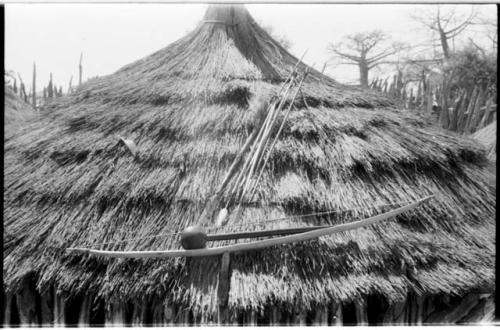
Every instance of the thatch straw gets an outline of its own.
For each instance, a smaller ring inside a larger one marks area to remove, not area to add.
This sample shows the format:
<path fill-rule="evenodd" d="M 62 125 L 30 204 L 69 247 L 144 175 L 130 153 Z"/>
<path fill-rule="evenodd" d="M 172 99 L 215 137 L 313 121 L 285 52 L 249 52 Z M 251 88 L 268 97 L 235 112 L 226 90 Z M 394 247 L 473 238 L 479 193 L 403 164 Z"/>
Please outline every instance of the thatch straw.
<path fill-rule="evenodd" d="M 5 128 L 8 133 L 15 131 L 29 119 L 36 116 L 36 113 L 33 108 L 29 104 L 25 102 L 18 96 L 14 92 L 9 86 L 4 86 L 4 120 Z"/>
<path fill-rule="evenodd" d="M 108 76 L 84 83 L 75 93 L 55 101 L 45 116 L 5 142 L 4 173 L 4 286 L 9 291 L 15 291 L 25 274 L 35 273 L 39 289 L 53 284 L 70 294 L 93 292 L 109 301 L 141 299 L 145 297 L 192 308 L 195 314 L 217 312 L 217 281 L 219 258 L 129 261 L 67 255 L 64 248 L 168 233 L 198 222 L 208 199 L 213 196 L 255 125 L 256 112 L 247 104 L 259 90 L 276 91 L 298 61 L 257 25 L 242 6 L 210 6 L 204 20 L 221 21 L 225 24 L 202 22 L 196 30 L 171 45 Z M 485 153 L 472 141 L 444 133 L 417 116 L 393 108 L 391 101 L 374 92 L 344 86 L 312 69 L 271 155 L 257 190 L 258 204 L 245 200 L 237 213 L 229 206 L 228 226 L 313 211 L 357 209 L 334 216 L 296 220 L 296 226 L 348 222 L 383 210 L 372 206 L 414 200 L 434 193 L 436 199 L 414 211 L 382 224 L 313 241 L 231 256 L 232 277 L 228 303 L 234 308 L 258 308 L 279 304 L 300 310 L 328 304 L 335 300 L 352 300 L 370 293 L 378 293 L 392 300 L 403 300 L 407 292 L 459 294 L 480 286 L 492 289 L 494 283 L 496 186 L 485 166 Z M 107 247 L 111 249 L 142 250 L 180 248 L 177 236 L 158 236 Z M 136 158 L 117 142 L 118 135 L 133 139 L 137 147 Z M 256 228 L 279 228 L 284 223 L 270 223 Z M 256 226 L 244 225 L 241 229 L 254 230 Z"/>
<path fill-rule="evenodd" d="M 497 121 L 495 121 L 486 126 L 474 133 L 471 137 L 481 143 L 486 147 L 487 151 L 487 156 L 489 160 L 496 163 L 497 133 Z"/>

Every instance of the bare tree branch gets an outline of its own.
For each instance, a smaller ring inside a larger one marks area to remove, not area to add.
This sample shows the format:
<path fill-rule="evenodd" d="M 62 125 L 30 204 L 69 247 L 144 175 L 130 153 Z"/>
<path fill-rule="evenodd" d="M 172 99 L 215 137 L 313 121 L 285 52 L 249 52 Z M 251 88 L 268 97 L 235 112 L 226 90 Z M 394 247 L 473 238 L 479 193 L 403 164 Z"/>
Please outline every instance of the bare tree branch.
<path fill-rule="evenodd" d="M 433 14 L 428 12 L 422 12 L 412 15 L 413 19 L 432 30 L 438 33 L 441 43 L 441 47 L 446 58 L 450 58 L 450 53 L 449 40 L 453 39 L 463 32 L 464 30 L 472 25 L 476 24 L 475 20 L 477 15 L 477 12 L 473 6 L 467 17 L 461 17 L 457 14 L 456 7 L 446 7 L 449 9 L 443 12 L 441 4 L 435 7 L 435 11 Z"/>

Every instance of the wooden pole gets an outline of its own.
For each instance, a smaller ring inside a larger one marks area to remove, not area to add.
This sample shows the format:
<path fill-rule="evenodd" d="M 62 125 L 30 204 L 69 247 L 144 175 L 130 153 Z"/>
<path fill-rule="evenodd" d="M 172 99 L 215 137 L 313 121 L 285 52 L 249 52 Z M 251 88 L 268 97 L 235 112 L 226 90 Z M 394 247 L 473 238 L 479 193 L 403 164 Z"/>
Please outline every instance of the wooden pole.
<path fill-rule="evenodd" d="M 71 92 L 72 87 L 72 83 L 73 75 L 71 75 L 69 82 L 67 93 L 68 94 L 72 93 Z"/>
<path fill-rule="evenodd" d="M 85 295 L 83 299 L 79 315 L 78 322 L 78 327 L 89 327 L 90 325 L 90 318 L 92 303 L 92 296 L 90 295 Z"/>
<path fill-rule="evenodd" d="M 82 83 L 82 64 L 83 52 L 81 52 L 79 63 L 79 85 L 83 84 Z"/>
<path fill-rule="evenodd" d="M 13 299 L 13 295 L 8 293 L 6 293 L 4 297 L 5 297 L 4 308 L 4 323 L 3 321 L 4 327 L 11 327 L 12 325 L 12 314 L 11 316 L 12 305 L 15 300 Z"/>
<path fill-rule="evenodd" d="M 391 305 L 388 309 L 384 317 L 383 323 L 387 325 L 405 325 L 408 323 L 407 320 L 407 304 L 406 300 L 401 302 L 396 302 Z"/>
<path fill-rule="evenodd" d="M 270 320 L 270 326 L 278 326 L 280 325 L 281 315 L 280 309 L 278 307 L 274 306 L 272 308 Z"/>
<path fill-rule="evenodd" d="M 54 326 L 57 327 L 64 327 L 65 325 L 65 298 L 63 293 L 59 294 L 57 294 L 57 290 L 55 286 L 53 290 L 54 304 Z"/>
<path fill-rule="evenodd" d="M 459 93 L 457 100 L 453 105 L 453 112 L 448 114 L 450 118 L 449 120 L 449 124 L 447 128 L 453 131 L 457 131 L 458 118 L 460 110 L 460 109 L 465 101 L 465 92 L 461 92 L 463 93 Z"/>
<path fill-rule="evenodd" d="M 228 323 L 228 302 L 230 287 L 230 255 L 228 251 L 222 255 L 221 260 L 221 266 L 218 279 L 218 289 L 217 291 L 219 315 L 219 324 L 224 324 Z"/>
<path fill-rule="evenodd" d="M 254 143 L 252 146 L 248 156 L 247 157 L 244 164 L 240 169 L 240 172 L 235 181 L 233 182 L 232 187 L 229 192 L 229 196 L 231 196 L 237 192 L 238 191 L 238 187 L 243 179 L 252 159 L 252 154 L 256 151 L 258 143 Z M 269 120 L 270 120 L 270 116 L 266 116 L 266 118 L 260 129 L 259 128 L 258 133 L 254 140 L 259 141 L 264 131 L 264 127 Z"/>
<path fill-rule="evenodd" d="M 32 106 L 33 106 L 35 110 L 37 110 L 36 99 L 36 64 L 34 61 L 33 66 L 33 75 L 32 88 L 33 92 L 32 99 Z"/>
<path fill-rule="evenodd" d="M 365 303 L 366 302 L 355 301 L 355 308 L 356 316 L 357 326 L 368 326 L 367 307 Z"/>
<path fill-rule="evenodd" d="M 262 175 L 266 164 L 279 137 L 284 127 L 286 121 L 288 117 L 294 102 L 301 88 L 304 81 L 308 74 L 308 71 L 306 71 L 303 76 L 290 102 L 289 106 L 284 115 L 284 117 L 276 135 L 271 144 L 266 154 L 262 165 L 257 178 L 255 182 L 251 187 L 249 191 L 250 191 L 250 199 L 252 199 L 256 188 L 259 181 Z"/>
<path fill-rule="evenodd" d="M 144 326 L 146 321 L 147 307 L 147 300 L 145 299 L 140 299 L 142 300 L 135 301 L 133 304 L 132 325 L 134 327 Z"/>
<path fill-rule="evenodd" d="M 165 307 L 164 307 L 162 302 L 160 301 L 155 301 L 152 306 L 153 310 L 153 318 L 152 323 L 153 321 L 153 327 L 164 327 L 166 324 L 165 311 Z"/>
<path fill-rule="evenodd" d="M 466 113 L 474 95 L 475 90 L 474 89 L 472 90 L 464 90 L 464 99 L 462 103 L 461 102 L 459 110 L 457 113 L 457 122 L 456 131 L 460 133 L 463 129 L 464 123 L 466 120 Z"/>
<path fill-rule="evenodd" d="M 315 316 L 313 324 L 315 326 L 327 326 L 328 324 L 328 309 L 325 305 L 324 307 L 318 308 L 317 308 L 315 312 Z"/>
<path fill-rule="evenodd" d="M 335 326 L 343 326 L 343 317 L 342 308 L 342 304 L 339 302 L 338 304 L 334 306 L 334 313 L 332 323 Z"/>
<path fill-rule="evenodd" d="M 489 118 L 490 118 L 490 114 L 495 107 L 492 107 L 492 105 L 493 101 L 491 97 L 487 100 L 485 107 L 485 110 L 482 118 L 480 123 L 478 127 L 478 129 L 480 129 L 486 126 L 490 123 Z"/>
<path fill-rule="evenodd" d="M 481 118 L 485 108 L 482 106 L 486 103 L 485 96 L 485 89 L 481 88 L 478 95 L 477 100 L 473 109 L 473 113 L 472 113 L 470 122 L 466 133 L 471 133 L 476 131 L 478 126 L 479 126 Z"/>
<path fill-rule="evenodd" d="M 40 302 L 41 300 L 41 308 L 42 326 L 48 326 L 53 325 L 54 321 L 54 316 L 53 312 L 54 306 L 54 291 L 52 287 L 47 290 L 46 291 L 41 293 Z"/>
<path fill-rule="evenodd" d="M 432 107 L 433 103 L 431 86 L 430 85 L 430 81 L 427 82 L 426 97 L 426 111 L 428 115 L 431 115 L 432 113 Z"/>
<path fill-rule="evenodd" d="M 50 73 L 50 77 L 48 86 L 47 87 L 47 95 L 49 99 L 53 98 L 54 97 L 54 93 L 52 77 L 52 73 Z"/>
<path fill-rule="evenodd" d="M 126 320 L 125 316 L 126 314 L 125 305 L 122 303 L 118 302 L 114 302 L 108 307 L 110 307 L 105 309 L 105 326 L 108 327 L 122 327 L 126 324 Z"/>
<path fill-rule="evenodd" d="M 36 326 L 41 323 L 39 319 L 36 310 L 37 312 L 36 300 L 37 302 L 37 295 L 34 284 L 31 279 L 27 278 L 23 282 L 22 286 L 20 290 L 16 295 L 16 302 L 18 307 L 20 323 L 22 327 L 32 326 Z"/>
<path fill-rule="evenodd" d="M 472 93 L 470 100 L 463 118 L 462 124 L 460 125 L 459 130 L 460 133 L 465 132 L 469 124 L 472 114 L 478 95 L 478 89 L 479 88 L 475 87 Z"/>
<path fill-rule="evenodd" d="M 173 303 L 169 303 L 164 306 L 164 316 L 166 325 L 173 325 L 175 321 L 175 306 Z"/>

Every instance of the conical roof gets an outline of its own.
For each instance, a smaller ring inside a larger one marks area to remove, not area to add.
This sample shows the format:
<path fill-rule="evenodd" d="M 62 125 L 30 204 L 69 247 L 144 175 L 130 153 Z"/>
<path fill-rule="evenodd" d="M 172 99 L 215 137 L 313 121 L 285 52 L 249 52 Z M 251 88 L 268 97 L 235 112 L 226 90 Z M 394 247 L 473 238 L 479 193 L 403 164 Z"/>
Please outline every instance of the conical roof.
<path fill-rule="evenodd" d="M 81 90 L 82 96 L 90 98 L 97 97 L 106 102 L 121 104 L 145 103 L 153 104 L 164 104 L 190 101 L 194 97 L 215 102 L 220 98 L 249 98 L 252 86 L 257 82 L 265 82 L 264 86 L 271 88 L 275 84 L 285 80 L 296 64 L 298 60 L 271 38 L 268 33 L 258 26 L 243 5 L 220 5 L 216 7 L 209 7 L 199 26 L 185 37 L 147 57 L 124 67 L 114 74 L 91 82 Z M 303 90 L 318 101 L 331 106 L 340 105 L 350 105 L 366 107 L 389 104 L 388 100 L 367 91 L 344 86 L 313 69 Z M 302 63 L 301 68 L 306 68 Z"/>
<path fill-rule="evenodd" d="M 178 239 L 170 234 L 198 221 L 207 201 L 219 185 L 255 124 L 258 109 L 252 105 L 254 99 L 278 89 L 297 60 L 260 28 L 242 6 L 211 6 L 199 26 L 191 33 L 163 49 L 108 76 L 89 81 L 74 94 L 57 100 L 38 124 L 5 142 L 4 188 L 4 283 L 7 290 L 15 290 L 23 277 L 33 273 L 41 290 L 51 284 L 71 294 L 82 292 L 124 301 L 153 296 L 157 304 L 172 302 L 192 308 L 194 313 L 216 313 L 219 258 L 124 261 L 66 254 L 64 248 L 122 240 L 120 245 L 105 245 L 107 249 L 152 250 L 180 248 Z M 231 204 L 228 224 L 241 224 L 240 230 L 256 230 L 250 223 L 260 220 L 333 209 L 340 210 L 336 216 L 297 219 L 299 225 L 348 222 L 392 208 L 399 203 L 434 194 L 437 198 L 414 211 L 384 223 L 308 242 L 232 256 L 229 304 L 232 308 L 275 306 L 281 304 L 307 310 L 337 301 L 356 300 L 371 294 L 383 295 L 391 301 L 404 299 L 408 292 L 431 294 L 460 294 L 478 287 L 492 288 L 494 279 L 495 185 L 485 167 L 484 153 L 474 142 L 444 133 L 410 112 L 398 110 L 389 100 L 373 92 L 345 86 L 313 70 L 306 82 L 272 154 L 258 191 L 258 203 L 244 203 L 240 213 Z M 135 139 L 137 155 L 132 157 L 116 136 Z M 258 228 L 273 228 L 284 224 L 271 221 Z"/>

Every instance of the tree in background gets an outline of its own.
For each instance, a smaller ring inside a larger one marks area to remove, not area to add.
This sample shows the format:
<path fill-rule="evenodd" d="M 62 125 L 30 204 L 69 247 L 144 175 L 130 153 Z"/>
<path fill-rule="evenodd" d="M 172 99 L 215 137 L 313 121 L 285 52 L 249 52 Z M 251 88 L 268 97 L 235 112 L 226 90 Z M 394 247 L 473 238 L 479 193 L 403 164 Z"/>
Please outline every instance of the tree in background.
<path fill-rule="evenodd" d="M 422 10 L 412 15 L 412 18 L 434 32 L 437 33 L 443 55 L 445 59 L 449 59 L 452 55 L 452 51 L 450 49 L 450 41 L 455 38 L 471 25 L 476 24 L 477 12 L 473 6 L 468 14 L 457 13 L 457 6 L 449 6 L 445 7 L 438 5 L 428 10 Z"/>
<path fill-rule="evenodd" d="M 474 86 L 480 86 L 484 88 L 497 85 L 497 58 L 496 54 L 488 53 L 472 41 L 469 45 L 458 51 L 454 55 L 452 62 L 448 65 L 453 69 L 453 74 L 449 83 L 454 87 L 470 88 Z"/>
<path fill-rule="evenodd" d="M 485 13 L 480 6 L 467 6 L 433 5 L 412 13 L 409 16 L 418 22 L 431 36 L 431 40 L 407 48 L 408 52 L 397 61 L 390 63 L 397 66 L 398 74 L 391 80 L 380 78 L 373 81 L 371 87 L 383 91 L 392 96 L 401 98 L 406 108 L 422 111 L 443 128 L 462 133 L 468 134 L 492 122 L 496 117 L 497 65 L 497 18 L 488 18 L 491 13 Z"/>
<path fill-rule="evenodd" d="M 375 67 L 383 63 L 389 56 L 394 55 L 401 51 L 405 46 L 401 43 L 394 42 L 387 34 L 379 30 L 373 31 L 361 32 L 345 36 L 341 42 L 333 43 L 328 46 L 328 50 L 332 53 L 334 57 L 343 61 L 339 64 L 355 65 L 358 66 L 360 75 L 360 83 L 362 87 L 368 87 L 368 81 L 369 71 Z"/>

